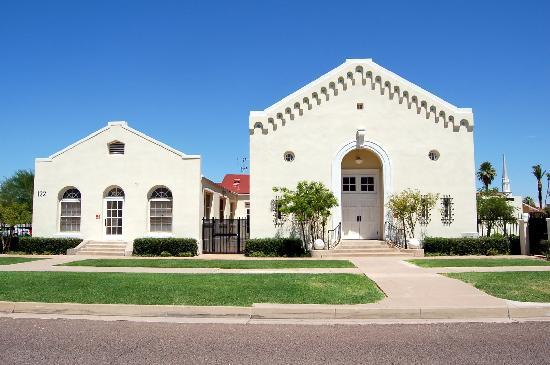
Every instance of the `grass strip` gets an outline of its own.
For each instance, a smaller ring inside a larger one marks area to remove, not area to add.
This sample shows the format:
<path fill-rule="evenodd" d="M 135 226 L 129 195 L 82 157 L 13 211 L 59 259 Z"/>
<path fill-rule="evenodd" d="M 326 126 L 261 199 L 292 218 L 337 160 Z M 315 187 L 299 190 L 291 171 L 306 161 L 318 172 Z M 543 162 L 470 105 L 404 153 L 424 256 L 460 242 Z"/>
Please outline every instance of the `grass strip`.
<path fill-rule="evenodd" d="M 34 261 L 38 260 L 42 260 L 45 258 L 36 258 L 16 257 L 0 257 L 0 265 L 9 265 L 21 263 Z"/>
<path fill-rule="evenodd" d="M 62 266 L 83 266 L 106 267 L 139 267 L 162 268 L 209 268 L 232 269 L 257 269 L 310 268 L 355 268 L 354 264 L 346 260 L 220 260 L 198 259 L 86 259 L 88 260 L 75 261 L 63 264 Z"/>
<path fill-rule="evenodd" d="M 249 306 L 255 303 L 314 304 L 348 304 L 371 303 L 382 299 L 384 295 L 372 281 L 364 275 L 352 274 L 172 274 L 52 272 L 0 272 L 0 301 L 21 301 L 67 303 L 99 303 L 163 305 L 236 306 Z"/>
<path fill-rule="evenodd" d="M 477 288 L 493 296 L 505 299 L 524 302 L 542 302 L 546 303 L 550 302 L 550 272 L 475 272 L 470 273 L 452 273 L 444 274 L 449 277 L 461 280 L 471 284 Z"/>
<path fill-rule="evenodd" d="M 445 267 L 490 267 L 513 266 L 550 266 L 550 261 L 541 260 L 539 259 L 517 258 L 482 258 L 480 259 L 413 259 L 408 261 L 420 267 L 428 268 Z"/>

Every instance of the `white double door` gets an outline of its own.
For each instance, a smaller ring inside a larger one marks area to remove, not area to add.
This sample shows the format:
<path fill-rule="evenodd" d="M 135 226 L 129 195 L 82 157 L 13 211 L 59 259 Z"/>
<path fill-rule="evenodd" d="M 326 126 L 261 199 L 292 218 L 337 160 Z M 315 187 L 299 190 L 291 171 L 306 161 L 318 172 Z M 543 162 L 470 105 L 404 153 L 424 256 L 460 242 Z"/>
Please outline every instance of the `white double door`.
<path fill-rule="evenodd" d="M 344 239 L 380 239 L 380 216 L 381 212 L 380 205 L 379 178 L 379 170 L 370 169 L 368 170 L 342 170 L 342 227 Z"/>

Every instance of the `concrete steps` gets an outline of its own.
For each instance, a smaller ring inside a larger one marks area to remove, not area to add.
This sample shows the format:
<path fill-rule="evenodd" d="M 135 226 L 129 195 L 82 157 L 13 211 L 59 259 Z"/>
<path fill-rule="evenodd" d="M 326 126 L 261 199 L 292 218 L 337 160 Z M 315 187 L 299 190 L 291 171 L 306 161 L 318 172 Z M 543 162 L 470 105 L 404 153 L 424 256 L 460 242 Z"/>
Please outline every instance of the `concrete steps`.
<path fill-rule="evenodd" d="M 388 246 L 385 241 L 375 240 L 343 240 L 334 250 L 326 250 L 312 251 L 312 256 L 317 257 L 393 257 L 397 256 L 412 257 L 416 256 L 419 254 L 414 252 L 401 250 L 400 249 Z"/>
<path fill-rule="evenodd" d="M 106 256 L 125 256 L 127 244 L 126 242 L 107 242 L 93 241 L 89 241 L 82 247 L 77 250 L 76 255 L 83 255 Z"/>

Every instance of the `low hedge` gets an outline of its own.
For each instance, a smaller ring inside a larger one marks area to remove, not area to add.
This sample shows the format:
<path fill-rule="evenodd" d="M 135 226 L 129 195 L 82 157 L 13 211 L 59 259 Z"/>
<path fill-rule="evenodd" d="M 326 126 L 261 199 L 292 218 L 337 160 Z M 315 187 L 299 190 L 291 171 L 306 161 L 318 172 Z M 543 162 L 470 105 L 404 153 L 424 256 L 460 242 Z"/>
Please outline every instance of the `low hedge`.
<path fill-rule="evenodd" d="M 505 255 L 510 254 L 510 240 L 506 237 L 490 237 L 468 238 L 454 238 L 432 237 L 426 237 L 423 242 L 424 253 L 443 255 Z"/>
<path fill-rule="evenodd" d="M 538 255 L 548 255 L 550 252 L 550 240 L 543 240 L 536 243 L 534 243 L 530 248 L 531 254 Z"/>
<path fill-rule="evenodd" d="M 190 238 L 140 238 L 134 240 L 133 251 L 134 255 L 153 256 L 168 256 L 168 254 L 172 256 L 197 256 L 198 247 L 197 240 Z"/>
<path fill-rule="evenodd" d="M 308 252 L 304 249 L 301 238 L 260 238 L 258 239 L 250 239 L 246 241 L 245 250 L 245 256 L 254 256 L 259 257 L 263 256 L 272 257 L 297 257 L 306 256 Z"/>
<path fill-rule="evenodd" d="M 28 254 L 54 254 L 58 255 L 62 254 L 66 254 L 68 249 L 76 248 L 82 241 L 82 239 L 74 238 L 59 238 L 37 237 L 24 236 L 20 238 L 17 246 L 17 250 L 22 251 Z"/>

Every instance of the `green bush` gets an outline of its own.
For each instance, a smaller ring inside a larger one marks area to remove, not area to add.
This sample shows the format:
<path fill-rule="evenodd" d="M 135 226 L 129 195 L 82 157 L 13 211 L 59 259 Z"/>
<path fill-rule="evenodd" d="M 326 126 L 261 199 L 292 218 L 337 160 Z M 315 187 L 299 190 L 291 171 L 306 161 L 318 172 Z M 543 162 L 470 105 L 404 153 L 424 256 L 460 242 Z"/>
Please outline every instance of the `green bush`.
<path fill-rule="evenodd" d="M 543 240 L 536 243 L 532 244 L 530 248 L 531 254 L 547 256 L 550 252 L 550 240 Z"/>
<path fill-rule="evenodd" d="M 185 255 L 192 256 L 197 256 L 198 245 L 196 240 L 191 238 L 140 238 L 134 240 L 133 252 L 135 255 L 154 256 L 163 256 L 167 254 L 174 256 L 181 256 Z"/>
<path fill-rule="evenodd" d="M 246 243 L 244 252 L 246 256 L 259 257 L 295 257 L 306 256 L 308 252 L 304 249 L 301 238 L 261 238 L 259 239 L 249 239 Z"/>
<path fill-rule="evenodd" d="M 425 253 L 444 255 L 497 255 L 510 254 L 510 240 L 506 237 L 497 237 L 460 238 L 426 237 L 423 242 L 423 245 Z"/>
<path fill-rule="evenodd" d="M 76 248 L 82 241 L 82 239 L 74 238 L 57 238 L 35 237 L 26 236 L 19 239 L 18 250 L 30 254 L 66 254 L 68 249 Z"/>

